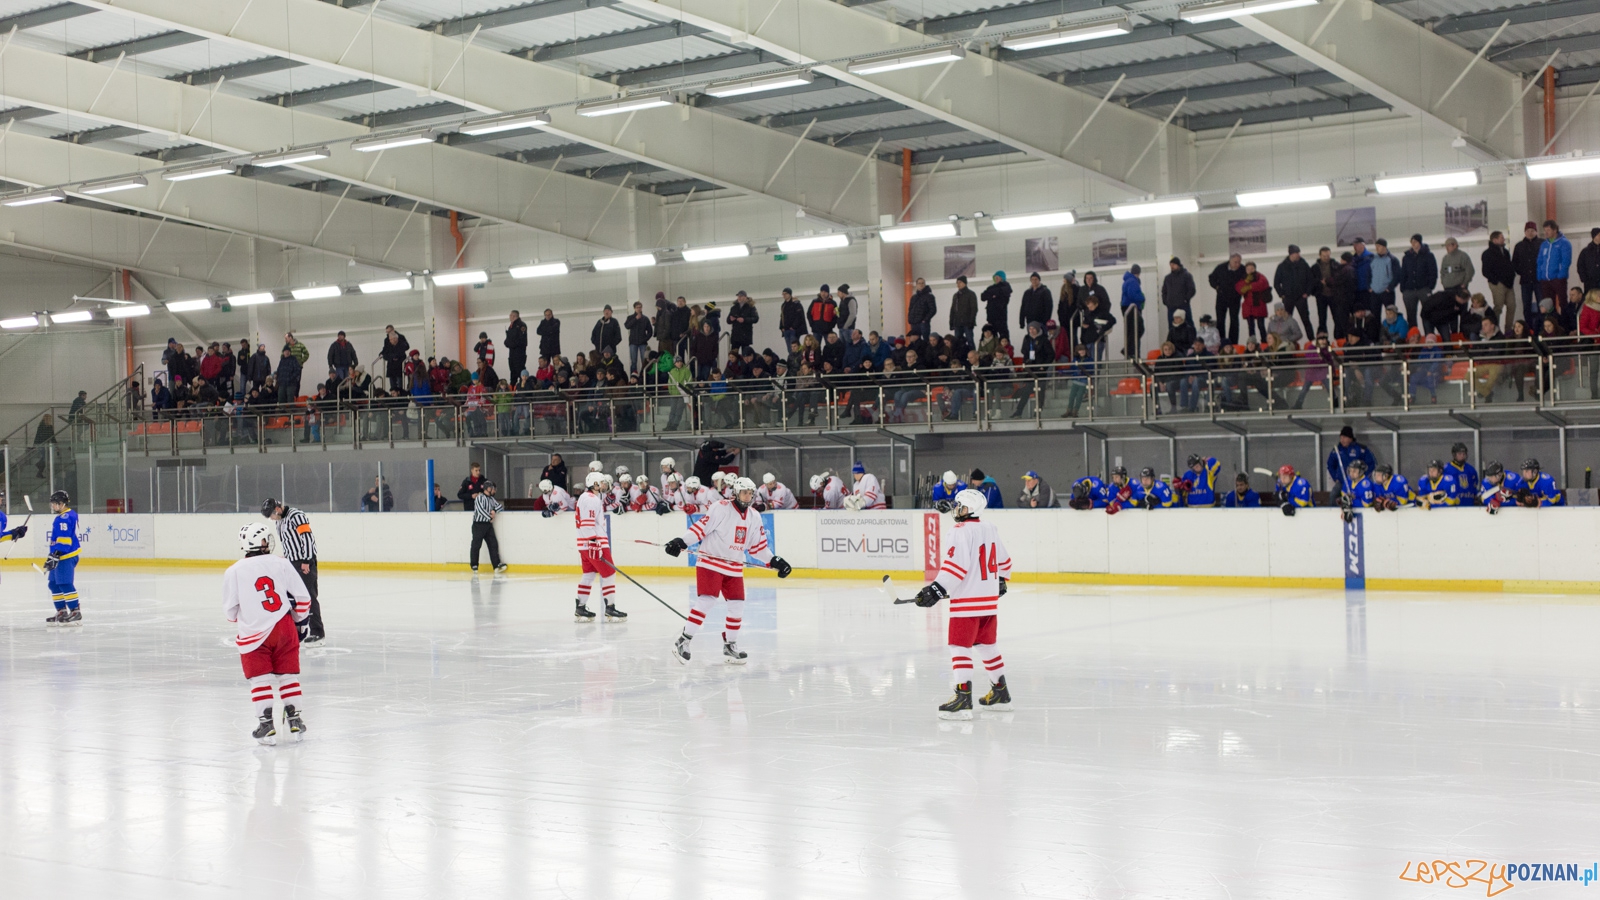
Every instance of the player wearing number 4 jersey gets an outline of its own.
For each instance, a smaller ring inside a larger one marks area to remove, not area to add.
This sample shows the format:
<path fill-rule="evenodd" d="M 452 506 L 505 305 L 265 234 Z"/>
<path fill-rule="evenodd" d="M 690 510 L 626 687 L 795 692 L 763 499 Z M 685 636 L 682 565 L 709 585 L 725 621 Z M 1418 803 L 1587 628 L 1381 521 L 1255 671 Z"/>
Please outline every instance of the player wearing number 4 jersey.
<path fill-rule="evenodd" d="M 930 607 L 946 597 L 950 599 L 948 634 L 955 697 L 938 708 L 941 719 L 970 719 L 972 715 L 972 674 L 975 659 L 981 661 L 993 687 L 978 703 L 988 710 L 1009 710 L 1011 701 L 1006 683 L 1003 659 L 997 645 L 998 599 L 1006 593 L 1012 562 L 994 524 L 979 522 L 978 514 L 988 506 L 986 495 L 971 489 L 959 492 L 955 498 L 953 540 L 934 579 L 916 597 L 917 606 Z"/>
<path fill-rule="evenodd" d="M 612 487 L 611 477 L 602 471 L 590 471 L 585 480 L 585 490 L 576 501 L 577 545 L 579 549 L 582 574 L 576 597 L 575 620 L 579 622 L 593 622 L 597 616 L 586 607 L 596 577 L 600 580 L 606 620 L 610 622 L 623 622 L 628 616 L 614 606 L 615 572 L 609 541 L 609 521 L 607 506 Z"/>
<path fill-rule="evenodd" d="M 307 729 L 301 715 L 299 649 L 309 626 L 311 595 L 295 566 L 270 552 L 272 527 L 259 522 L 244 526 L 238 535 L 245 557 L 228 568 L 223 578 L 223 608 L 227 620 L 238 624 L 236 643 L 259 723 L 251 735 L 262 744 L 274 745 L 276 732 L 272 699 L 275 684 L 286 727 L 297 742 Z"/>
<path fill-rule="evenodd" d="M 724 657 L 728 664 L 745 664 L 748 655 L 738 648 L 736 641 L 742 622 L 742 608 L 745 597 L 743 572 L 747 555 L 775 570 L 780 578 L 788 577 L 792 567 L 781 558 L 773 555 L 761 514 L 751 509 L 757 488 L 751 478 L 733 478 L 733 498 L 714 503 L 703 517 L 697 520 L 685 535 L 668 542 L 664 550 L 676 558 L 693 543 L 698 543 L 696 566 L 697 593 L 683 631 L 675 643 L 674 653 L 680 664 L 689 662 L 691 639 L 702 627 L 707 613 L 720 595 L 725 602 Z"/>

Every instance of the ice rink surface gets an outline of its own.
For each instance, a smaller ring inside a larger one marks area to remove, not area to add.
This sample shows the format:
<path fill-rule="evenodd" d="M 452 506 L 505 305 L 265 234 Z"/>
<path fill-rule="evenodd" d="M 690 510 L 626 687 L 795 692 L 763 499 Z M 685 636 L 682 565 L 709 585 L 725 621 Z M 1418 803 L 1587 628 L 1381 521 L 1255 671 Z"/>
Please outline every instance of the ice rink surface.
<path fill-rule="evenodd" d="M 1600 817 L 1600 730 L 1596 721 L 1600 603 L 1584 598 L 1018 585 L 1002 602 L 1000 637 L 1016 711 L 942 723 L 934 710 L 949 694 L 943 611 L 893 606 L 867 581 L 754 580 L 743 635 L 749 666 L 722 665 L 714 612 L 684 668 L 668 655 L 679 620 L 624 581 L 618 590 L 627 625 L 578 625 L 571 620 L 573 578 L 323 573 L 322 594 L 330 639 L 303 662 L 308 737 L 302 745 L 256 746 L 247 691 L 218 599 L 219 572 L 81 571 L 86 627 L 47 631 L 43 578 L 9 570 L 0 584 L 0 894 L 8 898 L 677 898 L 1419 898 L 1485 896 L 1401 879 L 1414 860 L 1591 861 Z M 648 578 L 663 597 L 687 609 L 690 579 Z M 1576 886 L 1524 883 L 1499 896 L 1568 896 Z"/>

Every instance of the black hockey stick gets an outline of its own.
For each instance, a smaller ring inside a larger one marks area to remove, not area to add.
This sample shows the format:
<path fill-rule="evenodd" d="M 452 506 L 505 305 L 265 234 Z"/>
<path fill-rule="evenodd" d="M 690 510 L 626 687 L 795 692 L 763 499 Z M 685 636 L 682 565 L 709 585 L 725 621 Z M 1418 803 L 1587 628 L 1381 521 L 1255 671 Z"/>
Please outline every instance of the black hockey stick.
<path fill-rule="evenodd" d="M 885 574 L 882 579 L 882 591 L 893 598 L 893 603 L 896 605 L 915 603 L 916 597 L 905 598 L 903 599 L 898 597 L 898 591 L 890 575 Z"/>
<path fill-rule="evenodd" d="M 687 621 L 687 617 L 651 591 L 618 567 L 613 564 L 613 568 L 617 573 L 621 575 L 671 611 L 681 619 Z"/>

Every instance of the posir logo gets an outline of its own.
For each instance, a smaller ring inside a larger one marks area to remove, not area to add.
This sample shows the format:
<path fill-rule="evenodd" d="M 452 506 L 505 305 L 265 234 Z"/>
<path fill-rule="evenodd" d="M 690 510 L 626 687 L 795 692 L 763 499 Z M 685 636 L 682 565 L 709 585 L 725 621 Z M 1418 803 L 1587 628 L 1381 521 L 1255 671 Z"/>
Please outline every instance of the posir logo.
<path fill-rule="evenodd" d="M 124 527 L 120 528 L 114 525 L 106 524 L 105 529 L 113 544 L 132 543 L 140 542 L 142 529 L 135 527 Z"/>

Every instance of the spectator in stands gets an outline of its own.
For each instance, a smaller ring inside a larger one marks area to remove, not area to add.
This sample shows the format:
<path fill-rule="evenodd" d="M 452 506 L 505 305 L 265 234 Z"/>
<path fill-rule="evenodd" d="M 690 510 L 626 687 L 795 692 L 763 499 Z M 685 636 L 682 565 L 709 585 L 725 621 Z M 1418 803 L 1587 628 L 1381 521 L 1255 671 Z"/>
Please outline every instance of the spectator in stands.
<path fill-rule="evenodd" d="M 974 330 L 977 326 L 978 299 L 976 294 L 969 288 L 966 276 L 957 276 L 956 281 L 956 290 L 952 297 L 949 318 L 950 331 L 969 345 L 976 345 Z"/>
<path fill-rule="evenodd" d="M 1559 226 L 1555 220 L 1547 219 L 1543 224 L 1544 242 L 1540 245 L 1536 267 L 1541 299 L 1549 299 L 1557 306 L 1566 300 L 1567 284 L 1572 256 L 1571 247 L 1566 237 L 1561 234 Z"/>
<path fill-rule="evenodd" d="M 1359 462 L 1363 464 L 1365 471 L 1371 472 L 1376 466 L 1375 458 L 1370 450 L 1356 439 L 1352 427 L 1346 424 L 1340 431 L 1337 444 L 1329 453 L 1326 460 L 1326 468 L 1336 492 L 1341 489 L 1349 490 L 1351 485 L 1348 479 L 1348 472 L 1352 463 Z"/>
<path fill-rule="evenodd" d="M 1459 244 L 1455 238 L 1451 237 L 1445 240 L 1446 253 L 1439 261 L 1439 281 L 1441 288 L 1448 289 L 1459 287 L 1467 287 L 1476 274 L 1475 268 L 1468 254 L 1459 249 Z"/>
<path fill-rule="evenodd" d="M 1141 267 L 1134 263 L 1124 275 L 1122 280 L 1120 304 L 1124 319 L 1125 343 L 1122 355 L 1129 359 L 1139 359 L 1141 355 L 1140 346 L 1144 332 L 1143 315 L 1146 298 L 1142 288 Z"/>
<path fill-rule="evenodd" d="M 1337 340 L 1342 339 L 1347 335 L 1349 323 L 1357 304 L 1355 255 L 1348 251 L 1341 254 L 1338 261 L 1331 270 L 1329 282 L 1325 286 L 1328 292 L 1329 306 L 1333 317 L 1334 329 L 1333 337 Z"/>
<path fill-rule="evenodd" d="M 623 323 L 628 335 L 627 339 L 629 354 L 627 369 L 631 372 L 642 372 L 648 360 L 649 352 L 649 342 L 654 332 L 651 320 L 644 312 L 642 302 L 636 301 L 633 305 L 632 312 Z"/>
<path fill-rule="evenodd" d="M 730 349 L 753 349 L 753 332 L 755 324 L 759 321 L 759 313 L 754 303 L 745 291 L 739 290 L 728 314 L 730 341 Z"/>
<path fill-rule="evenodd" d="M 1069 359 L 1073 356 L 1072 348 L 1076 345 L 1082 307 L 1082 289 L 1077 280 L 1077 274 L 1074 269 L 1063 273 L 1062 283 L 1058 291 L 1056 306 L 1056 321 L 1059 327 L 1057 335 L 1056 354 L 1058 358 Z"/>
<path fill-rule="evenodd" d="M 327 360 L 329 368 L 337 373 L 340 379 L 347 377 L 350 369 L 358 364 L 358 357 L 353 345 L 348 340 L 344 331 L 339 331 L 334 342 L 331 343 L 327 352 Z"/>
<path fill-rule="evenodd" d="M 821 350 L 821 357 L 825 367 L 831 366 L 833 372 L 842 372 L 843 366 L 844 345 L 838 333 L 830 331 L 826 336 L 825 342 Z"/>
<path fill-rule="evenodd" d="M 534 330 L 540 339 L 539 356 L 555 359 L 561 355 L 560 342 L 560 320 L 554 317 L 552 310 L 547 308 L 543 311 L 542 318 Z"/>
<path fill-rule="evenodd" d="M 1215 304 L 1216 320 L 1221 336 L 1220 340 L 1232 344 L 1238 344 L 1241 295 L 1237 286 L 1243 277 L 1242 255 L 1233 252 L 1226 260 L 1218 264 L 1209 275 L 1208 282 L 1215 292 Z"/>
<path fill-rule="evenodd" d="M 1513 301 L 1513 287 L 1516 271 L 1511 254 L 1506 247 L 1506 237 L 1501 231 L 1492 231 L 1488 245 L 1480 256 L 1482 274 L 1489 283 L 1496 319 L 1507 329 L 1515 316 L 1515 305 Z"/>
<path fill-rule="evenodd" d="M 477 341 L 474 346 L 474 352 L 480 365 L 490 367 L 494 366 L 496 359 L 496 350 L 492 340 L 488 337 L 487 332 L 480 331 Z"/>
<path fill-rule="evenodd" d="M 1008 317 L 1007 313 L 1012 292 L 1012 287 L 1006 279 L 1006 273 L 1002 270 L 998 270 L 993 275 L 991 284 L 984 290 L 981 299 L 984 305 L 987 325 L 999 337 L 1009 337 Z"/>
<path fill-rule="evenodd" d="M 309 349 L 301 342 L 297 339 L 293 333 L 287 333 L 285 336 L 285 347 L 290 348 L 297 361 L 303 366 L 309 359 Z M 197 356 L 200 350 L 197 347 Z"/>
<path fill-rule="evenodd" d="M 1259 508 L 1261 504 L 1261 498 L 1259 494 L 1251 489 L 1248 475 L 1239 472 L 1236 476 L 1234 490 L 1225 495 L 1222 504 L 1224 508 Z"/>
<path fill-rule="evenodd" d="M 519 377 L 522 371 L 527 368 L 527 354 L 528 340 L 526 323 L 521 319 L 519 311 L 512 309 L 503 342 L 508 354 L 508 371 L 513 378 Z"/>
<path fill-rule="evenodd" d="M 1196 328 L 1188 321 L 1188 311 L 1184 309 L 1173 309 L 1172 314 L 1172 319 L 1166 340 L 1176 348 L 1182 347 L 1186 350 L 1192 346 L 1197 336 Z"/>
<path fill-rule="evenodd" d="M 1168 312 L 1169 324 L 1176 320 L 1178 311 L 1183 310 L 1185 320 L 1190 316 L 1192 300 L 1197 292 L 1192 274 L 1184 268 L 1179 257 L 1174 256 L 1169 261 L 1169 272 L 1163 280 L 1160 295 L 1161 302 Z M 1192 339 L 1184 344 L 1192 343 Z"/>
<path fill-rule="evenodd" d="M 602 313 L 591 331 L 590 343 L 593 348 L 594 355 L 599 356 L 606 347 L 610 347 L 614 352 L 622 344 L 622 337 L 620 323 L 614 318 L 611 306 L 608 304 L 603 307 Z"/>
<path fill-rule="evenodd" d="M 1358 308 L 1366 308 L 1371 310 L 1371 265 L 1374 255 L 1366 246 L 1364 238 L 1356 237 L 1353 241 L 1350 263 L 1354 290 L 1351 296 L 1351 312 Z"/>
<path fill-rule="evenodd" d="M 1422 306 L 1421 314 L 1423 323 L 1427 332 L 1440 334 L 1446 336 L 1456 333 L 1462 315 L 1466 310 L 1469 295 L 1465 286 L 1460 286 L 1450 289 L 1443 289 L 1429 296 Z"/>
<path fill-rule="evenodd" d="M 410 346 L 407 338 L 391 325 L 385 327 L 385 336 L 379 355 L 384 361 L 384 377 L 390 390 L 397 391 L 404 391 L 404 364 L 409 354 Z"/>
<path fill-rule="evenodd" d="M 974 468 L 968 478 L 968 486 L 972 489 L 984 494 L 987 499 L 987 508 L 1003 508 L 1003 499 L 998 485 L 993 478 L 986 475 L 981 469 Z"/>
<path fill-rule="evenodd" d="M 1401 316 L 1395 306 L 1390 305 L 1385 308 L 1381 327 L 1383 332 L 1382 339 L 1387 342 L 1393 344 L 1405 343 L 1409 329 L 1407 320 Z"/>
<path fill-rule="evenodd" d="M 257 390 L 263 387 L 272 373 L 272 364 L 264 343 L 257 345 L 256 352 L 248 359 L 246 376 L 250 388 Z"/>
<path fill-rule="evenodd" d="M 1266 320 L 1268 316 L 1268 303 L 1271 299 L 1272 289 L 1265 276 L 1258 272 L 1254 261 L 1244 264 L 1243 274 L 1236 286 L 1240 299 L 1240 308 L 1250 336 L 1265 340 L 1267 335 Z M 1236 326 L 1228 332 L 1231 337 L 1228 343 L 1237 344 L 1238 331 Z"/>
<path fill-rule="evenodd" d="M 1273 312 L 1267 323 L 1267 332 L 1278 337 L 1283 343 L 1298 347 L 1304 336 L 1299 323 L 1289 314 L 1288 308 L 1284 302 L 1273 303 Z"/>
<path fill-rule="evenodd" d="M 1019 500 L 1019 507 L 1027 509 L 1060 508 L 1060 504 L 1052 488 L 1039 475 L 1036 471 L 1031 470 L 1022 476 L 1024 484 Z"/>
<path fill-rule="evenodd" d="M 168 411 L 174 409 L 172 394 L 158 375 L 154 380 L 150 400 L 150 407 L 152 414 L 158 416 L 164 411 Z"/>
<path fill-rule="evenodd" d="M 1426 299 L 1433 293 L 1438 281 L 1438 264 L 1429 247 L 1423 242 L 1421 234 L 1413 234 L 1410 239 L 1410 247 L 1404 255 L 1401 265 L 1401 293 L 1404 301 L 1407 321 L 1417 323 L 1420 309 Z"/>
<path fill-rule="evenodd" d="M 856 328 L 859 311 L 859 302 L 851 292 L 848 284 L 841 283 L 836 290 L 837 304 L 837 329 L 841 334 L 846 333 Z"/>
<path fill-rule="evenodd" d="M 1210 314 L 1203 314 L 1196 329 L 1196 339 L 1203 343 L 1206 349 L 1213 353 L 1219 350 L 1223 342 L 1222 333 L 1218 328 Z"/>
<path fill-rule="evenodd" d="M 817 295 L 810 303 L 807 312 L 807 318 L 811 333 L 819 345 L 823 343 L 828 335 L 833 333 L 838 317 L 838 304 L 833 298 L 829 285 L 822 284 Z"/>
<path fill-rule="evenodd" d="M 866 339 L 858 329 L 851 333 L 849 342 L 846 346 L 844 353 L 842 366 L 845 371 L 858 371 L 863 360 L 868 360 L 870 369 L 869 345 Z"/>
<path fill-rule="evenodd" d="M 1022 342 L 1021 353 L 1024 366 L 1046 366 L 1056 361 L 1052 343 L 1045 335 L 1043 325 L 1038 321 L 1030 321 L 1027 325 L 1027 333 Z"/>
<path fill-rule="evenodd" d="M 930 335 L 932 321 L 937 312 L 937 302 L 932 290 L 926 283 L 925 279 L 918 277 L 915 281 L 915 290 L 908 303 L 906 315 L 908 326 L 908 334 L 917 334 L 926 338 Z"/>
<path fill-rule="evenodd" d="M 1379 237 L 1375 243 L 1375 254 L 1370 264 L 1370 281 L 1371 307 L 1375 315 L 1380 315 L 1384 307 L 1394 305 L 1396 301 L 1396 290 L 1401 280 L 1401 269 L 1400 262 L 1390 251 L 1386 240 Z"/>
<path fill-rule="evenodd" d="M 1339 264 L 1332 258 L 1330 248 L 1324 246 L 1319 249 L 1317 259 L 1310 265 L 1311 279 L 1311 292 L 1316 301 L 1318 316 L 1317 332 L 1327 331 L 1329 314 L 1334 313 L 1335 321 L 1337 325 L 1337 315 L 1333 309 L 1333 284 Z"/>
<path fill-rule="evenodd" d="M 300 361 L 296 358 L 290 346 L 285 346 L 275 374 L 278 386 L 277 401 L 281 406 L 294 403 L 299 395 L 299 384 L 302 370 Z"/>
<path fill-rule="evenodd" d="M 1287 248 L 1287 256 L 1278 265 L 1274 273 L 1273 286 L 1279 298 L 1291 315 L 1298 314 L 1304 326 L 1303 335 L 1310 335 L 1313 331 L 1309 312 L 1308 297 L 1313 293 L 1314 284 L 1310 265 L 1303 259 L 1298 245 L 1290 244 Z M 1295 340 L 1296 347 L 1298 343 L 1303 337 Z"/>
<path fill-rule="evenodd" d="M 701 322 L 700 333 L 694 336 L 690 343 L 690 356 L 694 363 L 695 380 L 703 381 L 708 379 L 711 371 L 716 365 L 718 349 L 718 341 L 709 322 Z"/>
<path fill-rule="evenodd" d="M 1481 293 L 1472 293 L 1466 311 L 1462 313 L 1458 326 L 1460 331 L 1468 336 L 1468 340 L 1478 340 L 1482 322 L 1493 317 L 1488 308 L 1486 299 Z"/>
<path fill-rule="evenodd" d="M 1031 322 L 1043 323 L 1051 318 L 1053 299 L 1049 290 L 1042 285 L 1042 279 L 1036 271 L 1029 275 L 1029 287 L 1024 289 L 1019 304 L 1019 330 L 1026 330 Z"/>

